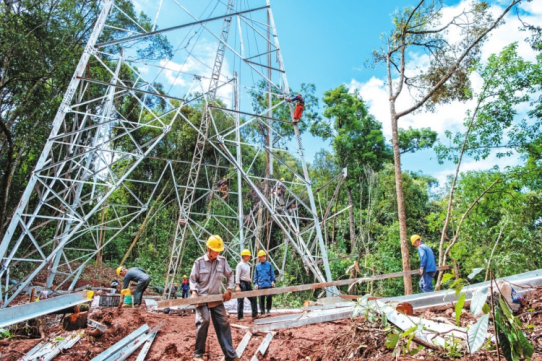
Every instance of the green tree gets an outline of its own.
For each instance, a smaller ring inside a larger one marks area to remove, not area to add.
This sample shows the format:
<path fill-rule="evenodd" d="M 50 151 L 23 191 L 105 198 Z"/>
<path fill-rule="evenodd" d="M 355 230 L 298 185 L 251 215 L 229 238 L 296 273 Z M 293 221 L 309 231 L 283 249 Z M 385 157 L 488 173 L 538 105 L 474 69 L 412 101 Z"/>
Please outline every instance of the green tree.
<path fill-rule="evenodd" d="M 399 128 L 399 146 L 402 154 L 407 153 L 413 153 L 420 150 L 432 148 L 437 139 L 438 133 L 435 131 L 433 131 L 429 128 L 414 129 L 410 126 L 408 130 L 406 130 Z"/>
<path fill-rule="evenodd" d="M 416 6 L 407 8 L 394 14 L 393 19 L 394 26 L 389 35 L 384 38 L 383 49 L 373 51 L 373 65 L 384 64 L 387 70 L 387 84 L 389 96 L 396 185 L 398 213 L 403 264 L 404 270 L 409 270 L 410 266 L 404 194 L 402 182 L 401 161 L 401 148 L 399 138 L 398 122 L 403 117 L 424 107 L 430 111 L 434 110 L 436 105 L 458 100 L 463 101 L 469 98 L 470 81 L 469 76 L 469 68 L 480 58 L 480 48 L 487 35 L 500 24 L 503 18 L 520 0 L 512 0 L 497 19 L 493 20 L 488 11 L 489 5 L 483 1 L 473 1 L 468 10 L 463 10 L 447 24 L 442 24 L 442 2 L 438 0 L 420 0 Z M 415 52 L 425 53 L 429 59 L 429 65 L 427 69 L 412 76 L 406 73 L 409 53 Z M 414 97 L 414 102 L 405 109 L 398 111 L 396 102 L 405 89 Z M 458 42 L 452 43 L 445 35 L 452 27 L 462 32 Z M 404 276 L 405 294 L 412 294 L 412 285 L 410 276 Z"/>
<path fill-rule="evenodd" d="M 391 152 L 385 141 L 382 131 L 382 125 L 368 112 L 364 102 L 356 89 L 352 94 L 346 86 L 342 85 L 334 89 L 325 92 L 323 101 L 325 105 L 324 116 L 330 120 L 329 126 L 319 128 L 327 130 L 319 135 L 325 139 L 331 138 L 331 142 L 335 155 L 336 163 L 342 168 L 348 168 L 348 177 L 346 183 L 346 188 L 348 197 L 350 224 L 350 234 L 351 250 L 354 251 L 356 246 L 356 235 L 355 231 L 353 191 L 359 179 L 359 175 L 363 172 L 363 167 L 368 166 L 377 171 L 381 169 L 384 163 L 391 160 Z"/>

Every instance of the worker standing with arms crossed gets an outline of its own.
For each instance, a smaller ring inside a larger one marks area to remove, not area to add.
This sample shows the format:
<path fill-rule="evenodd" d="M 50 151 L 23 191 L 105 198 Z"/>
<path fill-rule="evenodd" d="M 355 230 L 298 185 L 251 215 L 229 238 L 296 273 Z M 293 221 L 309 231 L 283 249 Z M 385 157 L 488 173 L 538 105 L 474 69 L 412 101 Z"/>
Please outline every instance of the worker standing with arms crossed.
<path fill-rule="evenodd" d="M 422 275 L 419 283 L 421 290 L 425 293 L 434 291 L 432 280 L 436 274 L 437 271 L 434 253 L 430 247 L 422 243 L 421 236 L 417 235 L 413 235 L 411 238 L 412 245 L 417 247 L 418 254 L 420 258 L 420 269 L 419 274 Z"/>
<path fill-rule="evenodd" d="M 252 291 L 251 269 L 249 262 L 251 255 L 250 250 L 244 249 L 241 253 L 242 261 L 237 265 L 236 270 L 235 276 L 236 282 L 236 292 L 247 291 Z M 243 320 L 244 300 L 246 298 L 238 298 L 238 309 L 237 309 L 239 321 Z M 256 297 L 248 297 L 251 304 L 252 318 L 257 318 L 257 304 Z"/>
<path fill-rule="evenodd" d="M 258 253 L 258 258 L 260 262 L 256 265 L 255 270 L 254 278 L 255 290 L 262 289 L 275 288 L 275 278 L 273 266 L 266 259 L 266 252 L 261 249 Z M 268 295 L 266 296 L 260 296 L 259 298 L 261 315 L 265 317 L 266 311 L 269 315 L 272 307 L 272 295 Z"/>
<path fill-rule="evenodd" d="M 140 306 L 142 301 L 143 294 L 147 288 L 151 280 L 151 278 L 144 269 L 137 267 L 132 268 L 128 270 L 122 266 L 121 266 L 116 269 L 117 275 L 124 278 L 123 285 L 123 289 L 127 289 L 129 286 L 131 281 L 137 282 L 137 286 L 133 296 L 133 304 L 136 308 Z"/>
<path fill-rule="evenodd" d="M 211 235 L 207 242 L 207 253 L 195 261 L 190 276 L 190 290 L 193 297 L 221 294 L 221 286 L 222 278 L 227 278 L 227 289 L 223 296 L 223 301 L 227 301 L 231 300 L 234 283 L 234 274 L 225 258 L 219 255 L 224 249 L 223 241 L 219 235 Z M 230 361 L 238 359 L 235 349 L 233 347 L 231 329 L 229 321 L 229 317 L 222 302 L 210 302 L 212 303 L 199 304 L 196 309 L 196 338 L 194 355 L 194 360 L 199 361 L 203 361 L 210 319 L 212 319 L 218 341 L 225 356 L 225 361 Z"/>

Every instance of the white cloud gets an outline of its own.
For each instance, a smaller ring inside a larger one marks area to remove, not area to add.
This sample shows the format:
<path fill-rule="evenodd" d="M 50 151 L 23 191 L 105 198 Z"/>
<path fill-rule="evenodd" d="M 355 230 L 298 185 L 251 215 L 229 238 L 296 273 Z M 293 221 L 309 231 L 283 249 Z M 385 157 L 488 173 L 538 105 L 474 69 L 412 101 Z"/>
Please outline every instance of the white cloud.
<path fill-rule="evenodd" d="M 463 124 L 465 112 L 473 106 L 473 100 L 465 103 L 457 102 L 437 106 L 435 113 L 423 112 L 405 116 L 399 122 L 399 127 L 404 128 L 411 126 L 415 128 L 429 127 L 438 132 L 440 140 L 445 140 L 444 131 L 449 130 L 453 132 L 464 129 Z M 506 14 L 505 21 L 498 29 L 494 30 L 482 48 L 482 62 L 492 54 L 500 52 L 502 48 L 514 42 L 519 42 L 518 54 L 527 60 L 535 60 L 536 54 L 524 40 L 529 34 L 518 30 L 521 24 L 514 11 Z M 353 78 L 347 86 L 352 89 L 357 88 L 369 107 L 369 112 L 383 123 L 383 130 L 387 139 L 391 139 L 391 134 L 389 98 L 386 80 L 373 77 L 365 82 L 360 82 Z M 501 167 L 518 164 L 518 156 L 500 159 L 492 155 L 485 160 L 478 162 L 471 159 L 465 159 L 460 171 L 489 169 L 497 164 Z M 528 23 L 542 26 L 542 1 L 534 1 L 529 3 L 522 4 L 522 19 Z M 406 72 L 411 74 L 428 66 L 428 56 L 419 54 L 409 54 L 409 61 Z M 454 6 L 443 8 L 443 22 L 449 21 L 453 15 L 468 7 L 468 1 L 463 1 Z M 403 92 L 396 102 L 397 111 L 405 110 L 414 103 L 407 91 L 403 89 Z M 451 164 L 449 169 L 432 173 L 443 185 L 447 175 L 455 171 L 455 166 Z M 480 89 L 482 82 L 480 76 L 474 73 L 471 77 L 471 82 L 475 90 Z M 493 4 L 491 11 L 495 19 L 502 12 L 503 8 Z M 450 42 L 459 39 L 460 34 L 451 31 L 448 35 Z"/>
<path fill-rule="evenodd" d="M 194 75 L 201 76 L 203 89 L 207 91 L 209 87 L 218 42 L 209 42 L 204 39 L 199 41 L 198 47 L 189 56 L 187 51 L 182 51 L 172 60 L 161 60 L 159 66 L 166 68 L 163 73 L 165 83 L 169 85 L 164 88 L 168 89 L 171 88 L 170 94 L 178 93 L 184 95 L 188 91 L 194 80 Z M 217 96 L 227 104 L 231 98 L 232 87 L 221 87 L 217 92 Z M 222 68 L 220 81 L 222 82 L 233 77 L 231 73 L 227 58 L 225 58 Z M 201 88 L 194 86 L 193 91 L 201 92 Z"/>
<path fill-rule="evenodd" d="M 460 173 L 470 171 L 479 171 L 486 170 L 490 169 L 496 165 L 498 165 L 501 170 L 505 167 L 509 166 L 513 166 L 518 164 L 520 156 L 516 154 L 509 157 L 499 159 L 494 153 L 487 158 L 483 160 L 478 161 L 471 159 L 464 159 L 461 165 L 460 169 Z M 444 186 L 446 182 L 449 175 L 454 175 L 456 170 L 456 165 L 452 165 L 454 166 L 444 170 L 436 172 L 431 176 L 435 177 L 438 181 L 440 186 Z"/>

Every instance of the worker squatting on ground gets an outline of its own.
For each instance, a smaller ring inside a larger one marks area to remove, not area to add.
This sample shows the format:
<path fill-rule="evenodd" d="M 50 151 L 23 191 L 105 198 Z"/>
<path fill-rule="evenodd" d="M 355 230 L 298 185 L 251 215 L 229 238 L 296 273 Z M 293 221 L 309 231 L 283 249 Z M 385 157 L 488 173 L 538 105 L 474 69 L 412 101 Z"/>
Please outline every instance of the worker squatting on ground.
<path fill-rule="evenodd" d="M 144 292 L 148 286 L 152 278 L 146 273 L 146 271 L 138 267 L 131 268 L 129 270 L 121 266 L 116 269 L 117 275 L 124 278 L 123 285 L 123 289 L 128 289 L 131 281 L 137 282 L 137 286 L 133 296 L 134 299 L 133 302 L 134 307 L 140 307 L 141 303 Z"/>
<path fill-rule="evenodd" d="M 266 289 L 275 287 L 275 279 L 274 270 L 272 264 L 266 261 L 266 252 L 261 249 L 258 253 L 258 258 L 260 262 L 256 265 L 255 269 L 254 278 L 255 289 Z M 261 315 L 269 314 L 272 307 L 272 295 L 265 296 L 260 296 L 259 299 L 260 309 Z"/>
<path fill-rule="evenodd" d="M 297 104 L 294 112 L 293 123 L 295 124 L 299 122 L 301 118 L 304 108 L 305 103 L 303 98 L 301 94 L 297 94 L 297 96 L 291 99 L 285 99 L 289 102 L 297 102 Z"/>
<path fill-rule="evenodd" d="M 436 274 L 437 270 L 436 265 L 434 254 L 431 248 L 425 244 L 422 243 L 421 236 L 417 235 L 413 235 L 411 238 L 412 245 L 417 247 L 418 254 L 420 258 L 420 270 L 419 272 L 422 276 L 419 283 L 422 292 L 433 292 L 434 290 L 432 283 L 432 280 Z"/>
<path fill-rule="evenodd" d="M 251 257 L 251 253 L 249 249 L 244 249 L 241 253 L 242 261 L 237 265 L 236 270 L 235 276 L 236 284 L 236 292 L 247 291 L 252 291 L 251 268 L 249 262 Z M 243 320 L 244 300 L 246 298 L 237 298 L 238 306 L 237 310 L 238 314 L 238 320 Z M 256 318 L 258 313 L 257 308 L 257 304 L 256 297 L 249 297 L 248 300 L 250 301 L 252 313 L 252 318 Z"/>
<path fill-rule="evenodd" d="M 207 242 L 207 253 L 195 261 L 190 276 L 190 290 L 193 297 L 221 294 L 221 286 L 223 277 L 227 279 L 227 289 L 223 296 L 223 301 L 227 301 L 231 300 L 234 284 L 234 274 L 225 258 L 219 255 L 224 249 L 224 244 L 220 236 L 216 235 L 211 235 Z M 210 320 L 212 319 L 218 341 L 225 356 L 225 360 L 235 360 L 238 358 L 232 342 L 232 335 L 229 321 L 229 317 L 224 306 L 223 302 L 211 302 L 213 303 L 199 304 L 196 308 L 196 338 L 194 356 L 194 360 L 203 360 L 202 357 L 206 350 L 206 342 Z"/>
<path fill-rule="evenodd" d="M 188 298 L 190 287 L 190 283 L 187 276 L 185 275 L 183 275 L 183 280 L 181 284 L 182 298 Z"/>

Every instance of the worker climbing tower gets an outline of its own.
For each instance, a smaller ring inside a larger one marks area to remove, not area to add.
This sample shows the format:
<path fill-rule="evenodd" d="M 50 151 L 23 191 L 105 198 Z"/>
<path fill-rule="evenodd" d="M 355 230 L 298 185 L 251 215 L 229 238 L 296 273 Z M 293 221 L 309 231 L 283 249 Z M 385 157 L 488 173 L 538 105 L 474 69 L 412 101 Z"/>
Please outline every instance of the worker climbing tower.
<path fill-rule="evenodd" d="M 0 245 L 0 277 L 6 281 L 6 291 L 0 298 L 5 308 L 35 279 L 45 280 L 47 289 L 74 290 L 85 265 L 104 260 L 104 252 L 117 243 L 135 243 L 162 205 L 176 205 L 178 212 L 172 219 L 168 234 L 171 241 L 171 259 L 163 262 L 167 288 L 172 285 L 183 265 L 183 254 L 188 247 L 205 250 L 205 241 L 212 234 L 220 234 L 225 241 L 227 257 L 238 259 L 241 249 L 266 250 L 278 272 L 283 274 L 288 253 L 298 253 L 305 267 L 320 281 L 331 281 L 323 228 L 330 216 L 331 204 L 318 207 L 305 159 L 298 125 L 292 123 L 293 108 L 287 101 L 291 95 L 270 1 L 203 0 L 196 2 L 162 0 L 154 2 L 146 12 L 155 15 L 151 18 L 133 18 L 112 0 L 106 0 L 56 115 L 49 137 Z M 170 50 L 157 56 L 151 51 L 169 40 Z M 123 29 L 112 25 L 112 18 L 121 18 L 131 26 Z M 336 195 L 346 171 L 336 177 Z"/>

